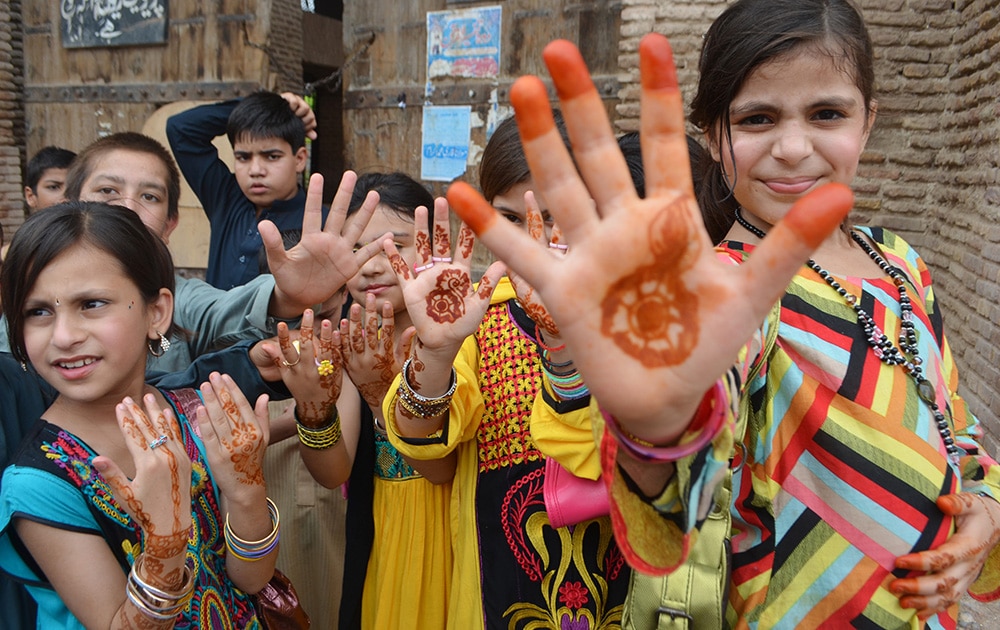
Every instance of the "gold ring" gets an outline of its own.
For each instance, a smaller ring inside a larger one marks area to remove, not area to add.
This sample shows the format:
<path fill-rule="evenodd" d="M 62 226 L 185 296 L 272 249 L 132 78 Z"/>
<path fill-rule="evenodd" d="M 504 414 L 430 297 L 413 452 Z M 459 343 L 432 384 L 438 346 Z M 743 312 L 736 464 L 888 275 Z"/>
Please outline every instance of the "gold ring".
<path fill-rule="evenodd" d="M 284 367 L 291 367 L 296 365 L 300 362 L 301 358 L 300 344 L 299 339 L 294 339 L 291 344 L 295 350 L 297 355 L 293 363 L 283 359 L 282 363 Z"/>

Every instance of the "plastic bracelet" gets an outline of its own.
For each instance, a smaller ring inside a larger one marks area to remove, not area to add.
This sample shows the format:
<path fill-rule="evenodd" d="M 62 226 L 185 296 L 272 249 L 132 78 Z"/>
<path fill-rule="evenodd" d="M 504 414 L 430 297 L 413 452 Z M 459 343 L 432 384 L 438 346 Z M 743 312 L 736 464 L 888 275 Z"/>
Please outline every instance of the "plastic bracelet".
<path fill-rule="evenodd" d="M 229 515 L 227 512 L 224 530 L 224 535 L 227 549 L 241 560 L 252 562 L 260 560 L 276 549 L 279 539 L 280 514 L 277 507 L 269 497 L 266 500 L 272 523 L 272 531 L 260 541 L 247 541 L 240 538 L 231 530 Z"/>
<path fill-rule="evenodd" d="M 720 378 L 703 398 L 692 422 L 701 416 L 708 415 L 703 427 L 694 439 L 685 443 L 664 447 L 659 447 L 633 436 L 623 429 L 612 415 L 602 410 L 608 429 L 618 442 L 631 456 L 641 461 L 665 463 L 675 461 L 696 453 L 704 448 L 719 434 L 725 423 L 727 404 L 727 394 L 724 380 Z"/>
<path fill-rule="evenodd" d="M 551 352 L 556 352 L 564 350 L 566 347 L 565 343 L 559 346 L 555 347 L 550 347 L 546 345 L 540 331 L 538 324 L 535 324 L 536 342 L 543 350 Z"/>
<path fill-rule="evenodd" d="M 309 427 L 301 423 L 296 415 L 296 428 L 300 442 L 305 446 L 312 449 L 321 450 L 333 447 L 338 443 L 342 437 L 340 420 L 336 405 L 333 409 L 332 417 L 327 424 L 321 427 Z"/>
<path fill-rule="evenodd" d="M 560 400 L 572 400 L 589 396 L 589 388 L 583 383 L 573 388 L 566 389 L 550 383 L 553 391 Z"/>
<path fill-rule="evenodd" d="M 558 368 L 564 368 L 572 366 L 574 362 L 572 359 L 564 362 L 552 362 L 549 356 L 549 351 L 543 350 L 541 354 L 541 359 L 544 366 Z"/>

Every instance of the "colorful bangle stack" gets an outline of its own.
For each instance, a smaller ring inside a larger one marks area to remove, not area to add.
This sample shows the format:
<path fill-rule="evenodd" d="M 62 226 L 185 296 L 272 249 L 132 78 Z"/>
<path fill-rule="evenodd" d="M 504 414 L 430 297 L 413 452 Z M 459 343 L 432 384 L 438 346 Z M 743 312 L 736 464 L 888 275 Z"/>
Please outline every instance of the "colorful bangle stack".
<path fill-rule="evenodd" d="M 412 358 L 408 358 L 403 364 L 399 387 L 397 391 L 399 404 L 408 414 L 415 418 L 430 419 L 444 414 L 448 409 L 457 387 L 457 374 L 453 367 L 451 373 L 451 383 L 449 388 L 442 396 L 430 398 L 418 394 L 413 388 L 408 377 L 409 371 L 412 366 Z"/>
<path fill-rule="evenodd" d="M 144 556 L 140 553 L 135 559 L 128 575 L 126 593 L 128 598 L 143 614 L 154 619 L 163 621 L 174 619 L 186 608 L 192 596 L 194 585 L 194 576 L 192 571 L 186 564 L 184 568 L 184 583 L 178 592 L 168 592 L 150 585 L 139 576 L 139 572 Z"/>
<path fill-rule="evenodd" d="M 549 353 L 546 349 L 542 351 L 541 358 L 543 368 L 554 394 L 561 400 L 575 400 L 589 395 L 589 390 L 584 382 L 582 377 L 575 368 L 569 369 L 573 364 L 572 360 L 554 364 L 549 358 Z"/>
<path fill-rule="evenodd" d="M 272 523 L 272 531 L 260 541 L 247 541 L 237 537 L 231 528 L 228 512 L 225 521 L 224 535 L 227 548 L 233 555 L 242 560 L 250 562 L 261 560 L 277 548 L 280 537 L 279 531 L 280 521 L 280 515 L 277 507 L 271 499 L 267 498 L 266 500 Z"/>
<path fill-rule="evenodd" d="M 687 442 L 667 447 L 658 447 L 649 442 L 634 436 L 621 427 L 613 416 L 601 410 L 608 429 L 625 451 L 637 460 L 660 463 L 673 462 L 698 452 L 705 448 L 719 433 L 724 426 L 728 404 L 725 380 L 719 379 L 703 398 L 691 424 L 698 422 L 699 418 L 707 416 L 702 428 L 695 438 Z"/>
<path fill-rule="evenodd" d="M 339 413 L 335 405 L 333 406 L 330 419 L 323 425 L 319 427 L 309 427 L 300 422 L 296 413 L 296 426 L 299 439 L 302 444 L 307 447 L 312 449 L 321 450 L 330 448 L 336 445 L 340 441 L 342 434 Z"/>

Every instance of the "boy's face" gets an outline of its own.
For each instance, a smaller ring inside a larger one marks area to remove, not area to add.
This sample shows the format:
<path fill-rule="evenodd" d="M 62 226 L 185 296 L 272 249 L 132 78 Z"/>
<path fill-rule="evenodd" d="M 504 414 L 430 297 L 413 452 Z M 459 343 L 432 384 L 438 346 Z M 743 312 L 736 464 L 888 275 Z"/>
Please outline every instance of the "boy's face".
<path fill-rule="evenodd" d="M 234 143 L 235 175 L 242 192 L 256 207 L 258 211 L 271 207 L 275 201 L 291 199 L 297 193 L 300 177 L 306 165 L 306 150 L 304 146 L 297 151 L 292 151 L 290 144 L 284 140 L 277 138 L 254 139 L 243 137 Z"/>
<path fill-rule="evenodd" d="M 63 200 L 63 192 L 65 187 L 67 168 L 49 168 L 44 171 L 39 179 L 35 191 L 26 186 L 24 191 L 27 204 L 34 211 L 40 210 L 56 204 Z"/>
<path fill-rule="evenodd" d="M 168 192 L 169 170 L 159 157 L 145 152 L 122 149 L 115 149 L 94 159 L 91 172 L 81 187 L 80 201 L 100 201 L 126 207 L 137 214 L 148 228 L 167 242 L 171 233 L 177 225 L 177 218 L 170 218 Z"/>

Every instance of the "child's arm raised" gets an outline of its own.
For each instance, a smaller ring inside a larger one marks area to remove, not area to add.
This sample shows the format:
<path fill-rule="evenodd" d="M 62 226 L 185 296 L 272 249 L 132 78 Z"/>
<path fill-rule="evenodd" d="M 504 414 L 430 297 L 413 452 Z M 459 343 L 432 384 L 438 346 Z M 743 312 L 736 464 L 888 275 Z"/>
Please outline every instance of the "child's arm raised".
<path fill-rule="evenodd" d="M 258 225 L 265 248 L 269 268 L 276 281 L 269 312 L 274 317 L 288 319 L 297 317 L 306 309 L 323 302 L 343 287 L 360 269 L 363 264 L 381 251 L 381 243 L 377 240 L 355 250 L 355 245 L 366 227 L 379 202 L 378 193 L 370 191 L 358 213 L 358 218 L 345 228 L 347 213 L 357 176 L 353 171 L 345 171 L 331 206 L 325 225 L 322 218 L 323 175 L 313 173 L 309 182 L 304 213 L 301 237 L 297 245 L 285 251 L 279 229 L 271 221 L 265 220 Z"/>
<path fill-rule="evenodd" d="M 184 447 L 178 422 L 170 411 L 157 409 L 153 395 L 147 395 L 143 400 L 148 415 L 129 397 L 116 407 L 116 416 L 137 470 L 132 480 L 111 460 L 103 456 L 94 457 L 93 464 L 107 481 L 117 501 L 143 531 L 144 544 L 141 556 L 133 570 L 141 581 L 159 590 L 182 595 L 187 581 L 185 562 L 191 518 L 191 464 Z M 126 577 L 108 546 L 108 542 L 99 536 L 60 529 L 33 520 L 17 519 L 15 525 L 19 536 L 69 610 L 87 627 L 134 628 L 172 628 L 175 620 L 158 620 L 149 616 L 126 597 Z"/>
<path fill-rule="evenodd" d="M 533 286 L 552 315 L 592 395 L 633 436 L 660 446 L 674 443 L 683 432 L 704 395 L 731 364 L 810 253 L 838 225 L 853 203 L 847 187 L 830 185 L 801 200 L 771 232 L 746 264 L 731 267 L 717 260 L 694 197 L 684 129 L 683 107 L 669 44 L 661 35 L 648 35 L 639 47 L 642 88 L 641 140 L 647 179 L 647 199 L 639 199 L 597 92 L 577 48 L 562 40 L 548 45 L 543 55 L 553 78 L 574 150 L 575 165 L 555 128 L 545 86 L 535 76 L 518 79 L 511 92 L 525 153 L 539 194 L 544 197 L 570 248 L 564 258 L 553 257 L 523 232 L 504 221 L 470 186 L 458 182 L 448 190 L 449 201 L 489 248 Z"/>

